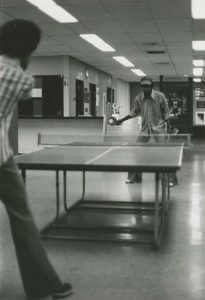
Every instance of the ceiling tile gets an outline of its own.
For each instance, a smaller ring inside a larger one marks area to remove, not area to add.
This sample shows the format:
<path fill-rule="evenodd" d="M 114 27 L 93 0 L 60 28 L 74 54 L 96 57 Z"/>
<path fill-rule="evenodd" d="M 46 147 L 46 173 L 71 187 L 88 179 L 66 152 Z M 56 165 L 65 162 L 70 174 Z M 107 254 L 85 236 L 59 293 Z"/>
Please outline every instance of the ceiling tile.
<path fill-rule="evenodd" d="M 158 27 L 160 31 L 165 32 L 169 32 L 186 31 L 192 31 L 192 22 L 191 18 L 176 18 L 168 19 L 156 18 L 156 22 L 157 26 Z"/>
<path fill-rule="evenodd" d="M 87 27 L 90 31 L 90 33 L 97 33 L 95 34 L 104 33 L 119 33 L 124 32 L 123 27 L 122 29 L 116 21 L 83 21 L 82 24 Z"/>
<path fill-rule="evenodd" d="M 192 32 L 163 32 L 161 33 L 164 40 L 165 41 L 170 42 L 174 41 L 172 42 L 182 42 L 180 41 L 191 42 L 192 40 Z"/>
<path fill-rule="evenodd" d="M 151 14 L 148 8 L 147 7 L 146 2 L 135 2 L 123 1 L 125 2 L 118 3 L 118 5 L 117 6 L 115 2 L 105 4 L 106 10 L 116 19 L 128 19 L 126 20 L 135 19 L 142 19 L 151 18 Z"/>
<path fill-rule="evenodd" d="M 163 75 L 170 80 L 175 79 L 184 80 L 185 70 L 189 76 L 192 76 L 192 58 L 205 58 L 205 51 L 192 51 L 192 39 L 205 40 L 205 20 L 194 20 L 191 18 L 190 5 L 190 0 L 54 0 L 60 5 L 64 7 L 80 21 L 76 23 L 61 24 L 41 12 L 35 7 L 31 5 L 24 0 L 2 0 L 0 4 L 0 25 L 13 18 L 24 18 L 38 23 L 43 32 L 43 37 L 38 49 L 34 52 L 34 56 L 69 55 L 96 67 L 100 67 L 105 72 L 125 80 L 137 81 L 139 78 L 126 68 L 117 63 L 112 57 L 114 55 L 123 55 L 150 76 L 158 80 L 160 75 Z M 80 33 L 96 33 L 117 50 L 113 53 L 106 53 L 97 49 L 79 37 Z M 165 50 L 166 55 L 147 55 L 146 50 Z M 163 65 L 163 62 L 170 62 L 172 65 Z"/>
<path fill-rule="evenodd" d="M 129 33 L 129 35 L 134 41 L 139 42 L 147 42 L 151 43 L 158 42 L 162 42 L 162 40 L 161 35 L 157 32 L 136 32 L 138 33 L 134 32 L 136 33 Z"/>
<path fill-rule="evenodd" d="M 41 23 L 39 22 L 44 22 L 46 23 L 52 21 L 52 20 L 53 19 L 46 15 L 35 7 L 31 6 L 27 6 L 23 7 L 20 6 L 16 7 L 9 7 L 5 9 L 4 7 L 3 11 L 6 12 L 10 16 L 14 18 L 21 18 L 26 19 L 31 21 Z"/>
<path fill-rule="evenodd" d="M 159 18 L 168 18 L 166 19 L 175 18 L 190 18 L 191 16 L 190 5 L 190 1 L 186 0 L 170 0 L 172 1 L 166 0 L 154 0 L 150 1 L 150 8 L 154 17 Z"/>
<path fill-rule="evenodd" d="M 72 4 L 66 5 L 68 4 L 62 5 L 69 13 L 70 13 L 80 21 L 93 20 L 99 21 L 102 20 L 107 21 L 112 20 L 112 16 L 107 12 L 101 4 L 97 3 L 87 3 L 80 3 L 76 4 Z"/>
<path fill-rule="evenodd" d="M 150 19 L 136 20 L 130 19 L 132 20 L 119 20 L 119 23 L 125 31 L 130 33 L 139 32 L 145 32 L 153 33 L 151 32 L 157 33 L 158 31 L 156 26 L 154 20 Z"/>

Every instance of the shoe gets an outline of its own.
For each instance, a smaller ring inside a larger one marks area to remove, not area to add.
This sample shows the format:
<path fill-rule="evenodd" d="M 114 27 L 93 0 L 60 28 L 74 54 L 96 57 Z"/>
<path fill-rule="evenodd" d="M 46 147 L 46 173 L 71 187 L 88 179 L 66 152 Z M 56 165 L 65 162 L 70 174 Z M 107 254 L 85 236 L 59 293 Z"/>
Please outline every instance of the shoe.
<path fill-rule="evenodd" d="M 135 182 L 135 178 L 134 180 L 132 179 L 127 178 L 126 181 L 127 184 L 131 184 Z"/>
<path fill-rule="evenodd" d="M 72 286 L 68 283 L 63 283 L 61 288 L 53 294 L 53 299 L 58 299 L 70 296 L 72 293 Z"/>
<path fill-rule="evenodd" d="M 137 183 L 142 183 L 142 178 L 138 176 L 137 177 L 129 179 L 129 178 L 126 179 L 126 183 L 128 184 L 132 184 L 136 182 Z"/>
<path fill-rule="evenodd" d="M 169 183 L 169 187 L 174 187 L 174 184 L 171 180 Z"/>

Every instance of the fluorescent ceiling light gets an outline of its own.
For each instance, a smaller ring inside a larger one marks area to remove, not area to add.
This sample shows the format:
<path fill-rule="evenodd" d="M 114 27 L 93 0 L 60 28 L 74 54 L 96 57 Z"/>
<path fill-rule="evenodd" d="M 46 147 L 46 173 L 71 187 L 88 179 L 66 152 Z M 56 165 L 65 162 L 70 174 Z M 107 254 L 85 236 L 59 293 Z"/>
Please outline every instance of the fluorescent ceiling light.
<path fill-rule="evenodd" d="M 193 60 L 193 65 L 196 67 L 203 67 L 204 65 L 204 60 Z"/>
<path fill-rule="evenodd" d="M 201 82 L 201 78 L 193 78 L 193 81 L 196 82 Z"/>
<path fill-rule="evenodd" d="M 80 34 L 81 39 L 82 38 L 93 45 L 94 46 L 100 50 L 106 52 L 113 52 L 116 50 L 114 49 L 110 46 L 110 45 L 103 41 L 100 37 L 95 34 Z"/>
<path fill-rule="evenodd" d="M 192 48 L 195 50 L 201 51 L 205 50 L 205 41 L 203 40 L 201 41 L 192 41 Z"/>
<path fill-rule="evenodd" d="M 40 10 L 51 17 L 52 18 L 61 23 L 71 23 L 78 22 L 78 20 L 70 14 L 64 9 L 60 6 L 56 4 L 53 0 L 25 0 L 28 2 L 32 4 L 38 8 Z"/>
<path fill-rule="evenodd" d="M 193 75 L 196 76 L 201 76 L 203 73 L 203 68 L 193 68 Z"/>
<path fill-rule="evenodd" d="M 139 76 L 146 76 L 146 74 L 139 69 L 131 69 L 132 72 Z"/>
<path fill-rule="evenodd" d="M 195 19 L 204 19 L 205 17 L 205 1 L 203 0 L 191 0 L 191 5 L 192 17 Z"/>
<path fill-rule="evenodd" d="M 128 67 L 134 67 L 134 63 L 133 65 L 129 60 L 122 56 L 113 56 L 113 60 L 114 59 L 123 65 L 123 66 Z"/>

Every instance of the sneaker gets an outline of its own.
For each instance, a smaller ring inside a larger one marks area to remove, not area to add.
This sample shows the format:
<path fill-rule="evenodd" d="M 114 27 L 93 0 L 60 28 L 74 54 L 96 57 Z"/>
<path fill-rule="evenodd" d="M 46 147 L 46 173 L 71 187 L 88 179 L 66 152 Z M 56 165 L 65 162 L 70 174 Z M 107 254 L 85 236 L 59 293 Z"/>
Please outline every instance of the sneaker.
<path fill-rule="evenodd" d="M 131 184 L 135 182 L 135 178 L 134 180 L 132 179 L 127 178 L 126 181 L 127 184 Z"/>
<path fill-rule="evenodd" d="M 174 184 L 171 180 L 169 183 L 169 187 L 174 187 Z"/>
<path fill-rule="evenodd" d="M 53 294 L 53 299 L 58 299 L 70 296 L 72 293 L 72 286 L 68 283 L 63 283 L 61 288 Z"/>
<path fill-rule="evenodd" d="M 132 184 L 136 182 L 137 183 L 142 183 L 142 178 L 141 178 L 137 176 L 137 177 L 129 179 L 129 178 L 126 179 L 126 183 L 128 184 Z"/>

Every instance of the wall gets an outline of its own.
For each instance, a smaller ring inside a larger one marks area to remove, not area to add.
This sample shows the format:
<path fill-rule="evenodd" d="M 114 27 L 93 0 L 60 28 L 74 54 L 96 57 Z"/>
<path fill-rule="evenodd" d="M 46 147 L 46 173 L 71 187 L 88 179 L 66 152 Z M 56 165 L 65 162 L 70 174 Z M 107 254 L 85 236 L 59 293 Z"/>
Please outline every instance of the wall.
<path fill-rule="evenodd" d="M 51 56 L 47 57 L 32 57 L 31 61 L 29 65 L 28 70 L 32 75 L 63 75 L 65 84 L 64 85 L 64 117 L 69 116 L 69 87 L 68 83 L 69 77 L 69 57 L 67 56 Z"/>
<path fill-rule="evenodd" d="M 76 116 L 76 108 L 75 95 L 76 79 L 78 79 L 84 81 L 84 87 L 87 87 L 89 91 L 89 83 L 91 83 L 96 84 L 96 87 L 100 88 L 99 89 L 99 104 L 96 108 L 96 116 L 102 116 L 103 114 L 103 93 L 107 93 L 107 87 L 111 87 L 111 75 L 108 74 L 100 70 L 99 70 L 94 67 L 76 59 L 72 57 L 70 57 L 69 62 L 69 80 L 70 92 L 69 97 L 70 101 L 69 105 L 70 115 L 72 117 Z M 86 70 L 88 74 L 88 78 L 86 78 L 85 74 L 85 70 Z"/>
<path fill-rule="evenodd" d="M 116 104 L 120 105 L 120 117 L 122 117 L 130 112 L 130 87 L 129 83 L 119 79 L 113 79 L 112 86 L 113 87 L 115 91 L 114 98 Z"/>
<path fill-rule="evenodd" d="M 96 116 L 103 116 L 103 93 L 107 93 L 107 87 L 111 87 L 112 82 L 111 75 L 108 74 L 72 57 L 66 56 L 52 56 L 48 57 L 32 57 L 28 70 L 33 75 L 64 75 L 64 117 L 76 117 L 75 87 L 75 80 L 79 79 L 84 81 L 84 86 L 89 88 L 89 83 L 94 83 L 99 89 L 99 104 L 96 108 Z M 85 76 L 85 68 L 90 76 L 87 79 Z"/>
<path fill-rule="evenodd" d="M 19 119 L 18 124 L 19 122 L 19 134 L 18 143 L 19 141 L 18 149 L 19 147 L 18 153 L 26 153 L 38 150 L 43 147 L 38 147 L 38 133 L 48 134 L 67 135 L 97 135 L 101 139 L 103 132 L 103 118 L 88 119 L 82 118 L 70 118 L 66 119 Z M 88 139 L 89 142 L 89 136 Z"/>
<path fill-rule="evenodd" d="M 115 96 L 116 102 L 121 106 L 121 114 L 127 114 L 130 109 L 129 100 L 130 96 L 129 89 L 129 85 L 130 84 L 118 79 L 112 80 L 112 76 L 108 74 L 72 57 L 64 56 L 52 56 L 48 57 L 33 57 L 30 63 L 28 70 L 33 75 L 63 75 L 65 80 L 64 85 L 64 117 L 75 117 L 75 80 L 79 79 L 84 81 L 84 86 L 89 88 L 89 83 L 94 83 L 99 90 L 99 106 L 96 107 L 96 116 L 100 117 L 103 116 L 105 106 L 103 102 L 103 96 L 107 94 L 107 87 L 111 87 L 115 89 Z M 69 119 L 60 120 L 50 119 L 20 119 L 18 123 L 19 133 L 19 152 L 21 153 L 33 151 L 37 149 L 37 134 L 41 132 L 46 133 L 57 133 L 62 134 L 69 133 L 69 129 L 74 131 L 76 124 L 73 123 L 73 118 Z M 79 123 L 77 134 L 81 133 L 85 129 L 80 120 Z M 85 127 L 89 130 L 96 126 L 93 118 L 89 121 L 93 124 Z M 99 134 L 102 134 L 102 120 L 100 126 L 98 123 L 97 127 Z M 85 76 L 85 67 L 89 75 L 87 79 Z"/>

